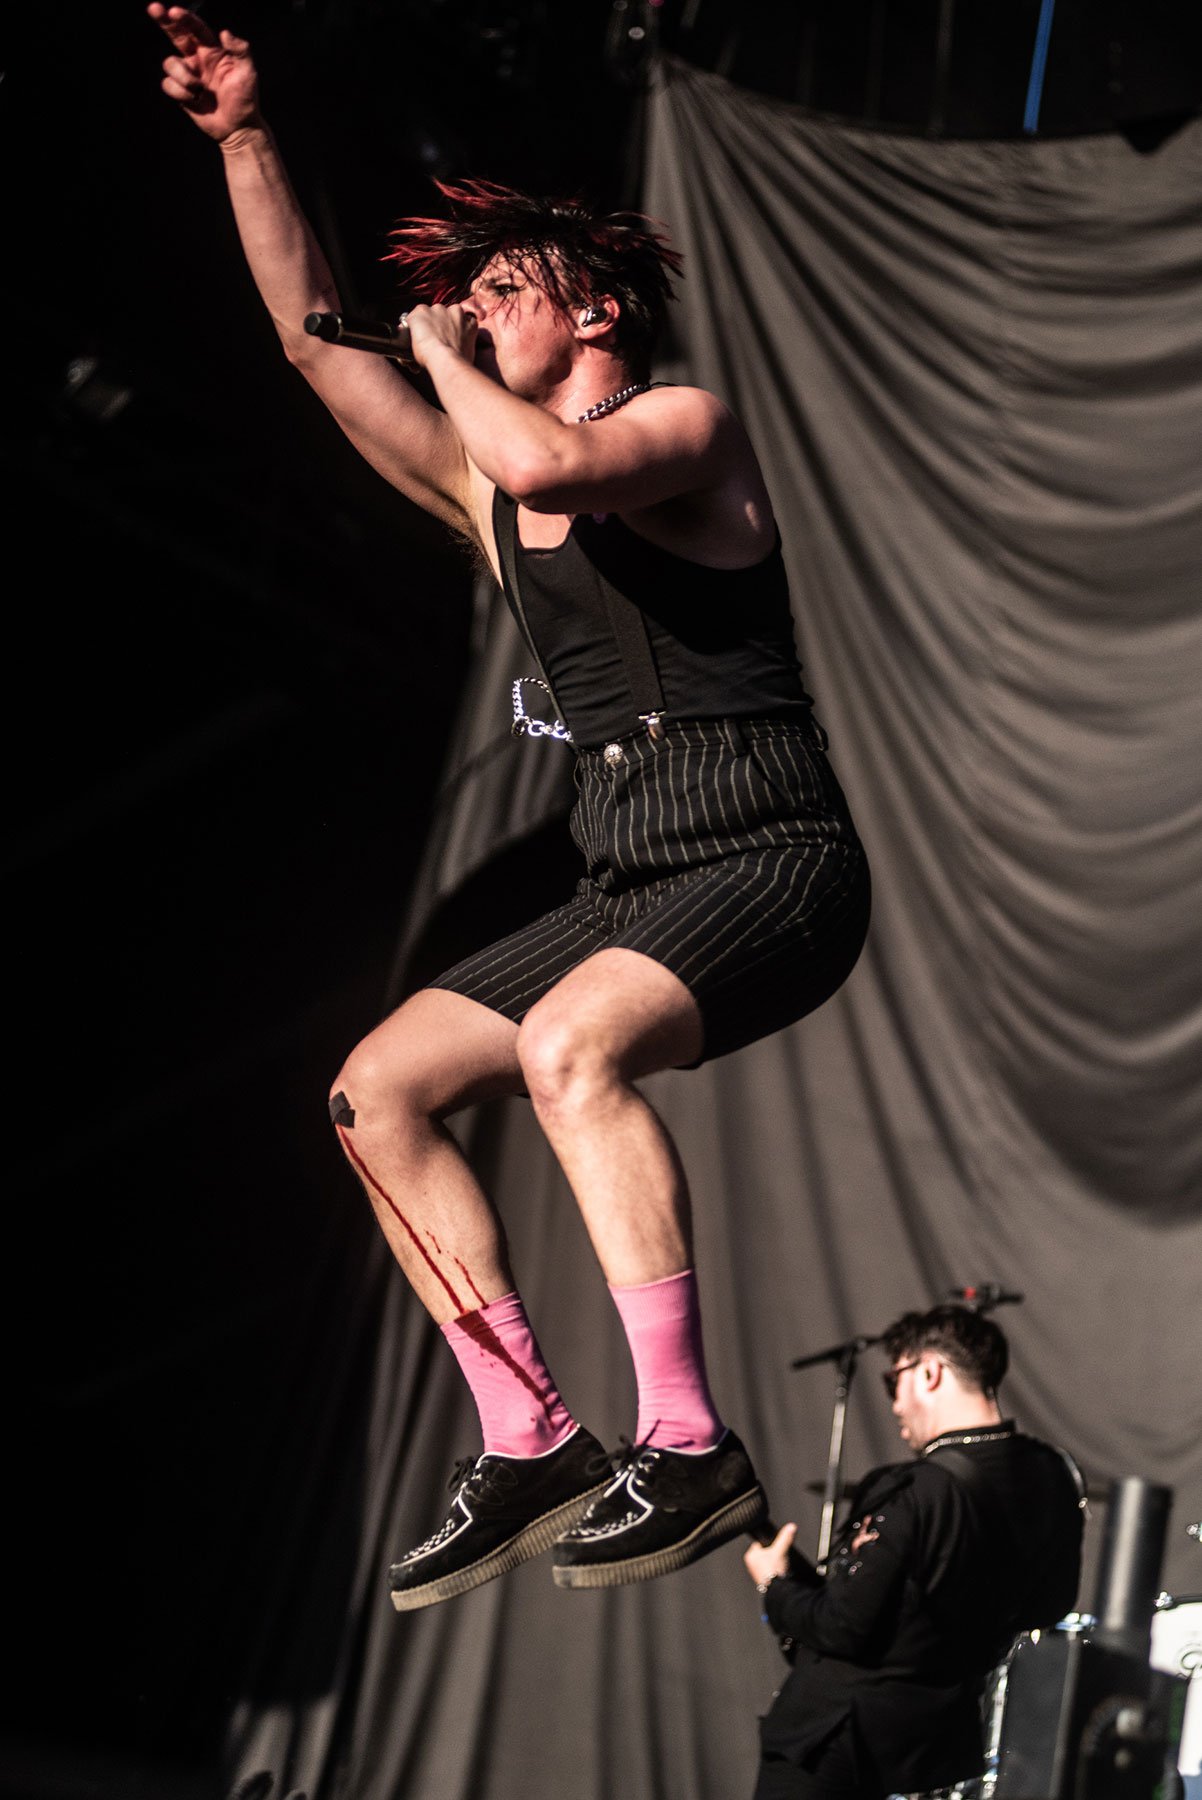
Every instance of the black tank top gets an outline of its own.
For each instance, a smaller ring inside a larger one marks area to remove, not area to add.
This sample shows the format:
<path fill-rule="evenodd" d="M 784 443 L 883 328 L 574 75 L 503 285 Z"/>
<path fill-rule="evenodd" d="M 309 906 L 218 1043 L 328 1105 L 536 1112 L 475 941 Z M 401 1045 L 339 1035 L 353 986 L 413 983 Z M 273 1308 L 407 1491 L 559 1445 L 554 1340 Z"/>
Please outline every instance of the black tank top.
<path fill-rule="evenodd" d="M 611 622 L 607 589 L 634 604 L 643 615 L 668 718 L 804 717 L 810 708 L 795 647 L 787 581 L 779 540 L 758 564 L 739 570 L 712 569 L 659 548 L 632 531 L 617 515 L 576 515 L 564 543 L 552 549 L 524 549 L 516 539 L 516 508 L 498 493 L 492 514 L 499 543 L 511 533 L 521 589 L 520 610 L 504 583 L 511 609 L 542 665 L 578 748 L 591 748 L 639 729 L 639 712 Z"/>

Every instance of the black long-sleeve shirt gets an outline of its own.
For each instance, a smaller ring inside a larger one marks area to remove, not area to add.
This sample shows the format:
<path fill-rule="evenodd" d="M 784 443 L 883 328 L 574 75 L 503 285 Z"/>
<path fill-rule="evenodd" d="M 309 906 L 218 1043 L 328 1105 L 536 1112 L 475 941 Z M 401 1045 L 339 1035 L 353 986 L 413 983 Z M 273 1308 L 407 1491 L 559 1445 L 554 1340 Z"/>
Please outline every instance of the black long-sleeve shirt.
<path fill-rule="evenodd" d="M 823 1578 L 797 1558 L 789 1575 L 771 1583 L 765 1598 L 766 1613 L 794 1661 L 794 1668 L 763 1727 L 765 1746 L 798 1761 L 840 1722 L 852 1714 L 862 1748 L 889 1787 L 903 1791 L 942 1785 L 981 1771 L 979 1696 L 988 1674 L 1020 1630 L 1053 1624 L 1073 1606 L 1079 1576 L 1082 1517 L 1078 1484 L 1066 1459 L 1052 1447 L 1019 1434 L 1007 1423 L 935 1439 L 915 1462 L 875 1470 L 860 1483 Z M 853 1552 L 850 1545 L 865 1520 L 872 1536 Z"/>

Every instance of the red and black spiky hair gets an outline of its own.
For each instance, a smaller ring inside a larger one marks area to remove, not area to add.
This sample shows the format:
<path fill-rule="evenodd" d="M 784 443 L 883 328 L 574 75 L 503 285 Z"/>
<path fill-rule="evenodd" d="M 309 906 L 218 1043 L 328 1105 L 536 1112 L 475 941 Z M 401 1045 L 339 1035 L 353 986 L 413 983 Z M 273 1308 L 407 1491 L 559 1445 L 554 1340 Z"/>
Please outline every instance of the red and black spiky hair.
<path fill-rule="evenodd" d="M 580 199 L 537 198 L 486 180 L 468 180 L 459 185 L 434 183 L 451 208 L 448 218 L 415 218 L 398 225 L 389 236 L 394 247 L 386 256 L 404 269 L 409 289 L 431 303 L 445 304 L 463 299 L 487 264 L 498 254 L 509 256 L 555 305 L 565 309 L 607 294 L 620 302 L 616 345 L 632 364 L 645 365 L 665 317 L 674 278 L 681 273 L 682 259 L 651 220 L 633 212 L 601 213 Z"/>

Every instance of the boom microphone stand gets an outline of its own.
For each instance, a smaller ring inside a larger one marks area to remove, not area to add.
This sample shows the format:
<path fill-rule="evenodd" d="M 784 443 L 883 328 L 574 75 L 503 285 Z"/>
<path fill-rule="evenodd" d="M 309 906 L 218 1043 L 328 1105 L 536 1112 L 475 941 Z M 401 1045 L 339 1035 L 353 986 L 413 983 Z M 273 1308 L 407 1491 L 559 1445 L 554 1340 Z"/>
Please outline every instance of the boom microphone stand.
<path fill-rule="evenodd" d="M 836 1508 L 841 1494 L 845 1422 L 849 1397 L 861 1352 L 883 1341 L 883 1333 L 871 1336 L 859 1336 L 810 1355 L 792 1360 L 790 1368 L 801 1369 L 833 1361 L 836 1366 L 836 1384 L 819 1536 L 815 1560 L 818 1565 L 824 1565 L 829 1554 Z"/>

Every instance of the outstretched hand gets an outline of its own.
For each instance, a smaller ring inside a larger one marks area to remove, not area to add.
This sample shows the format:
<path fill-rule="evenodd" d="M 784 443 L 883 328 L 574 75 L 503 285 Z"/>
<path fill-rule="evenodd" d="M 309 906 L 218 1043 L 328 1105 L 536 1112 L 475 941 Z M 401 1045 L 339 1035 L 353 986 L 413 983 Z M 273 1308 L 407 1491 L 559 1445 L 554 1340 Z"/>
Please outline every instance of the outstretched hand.
<path fill-rule="evenodd" d="M 247 42 L 224 29 L 217 35 L 197 15 L 180 6 L 166 6 L 155 0 L 147 7 L 148 15 L 165 32 L 174 50 L 164 61 L 163 91 L 187 112 L 201 131 L 218 143 L 237 131 L 261 123 L 258 108 L 258 77 Z"/>

